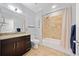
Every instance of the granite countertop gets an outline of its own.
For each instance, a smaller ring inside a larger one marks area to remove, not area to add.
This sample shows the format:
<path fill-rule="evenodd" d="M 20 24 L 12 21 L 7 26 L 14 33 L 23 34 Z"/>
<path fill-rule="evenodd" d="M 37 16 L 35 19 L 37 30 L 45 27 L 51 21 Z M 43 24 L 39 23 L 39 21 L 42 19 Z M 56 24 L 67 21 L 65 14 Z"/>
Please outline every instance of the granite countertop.
<path fill-rule="evenodd" d="M 0 33 L 0 40 L 3 40 L 11 38 L 23 36 L 28 35 L 30 35 L 30 33 L 22 32 L 18 32 L 14 33 Z"/>

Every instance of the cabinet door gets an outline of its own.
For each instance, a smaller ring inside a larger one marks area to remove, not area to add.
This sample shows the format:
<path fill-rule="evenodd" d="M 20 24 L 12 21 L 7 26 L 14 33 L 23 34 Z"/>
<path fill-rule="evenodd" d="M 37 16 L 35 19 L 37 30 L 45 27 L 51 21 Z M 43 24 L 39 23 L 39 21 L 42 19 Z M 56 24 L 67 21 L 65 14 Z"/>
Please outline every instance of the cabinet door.
<path fill-rule="evenodd" d="M 1 40 L 0 42 L 0 57 L 1 55 Z"/>
<path fill-rule="evenodd" d="M 25 45 L 25 44 L 24 40 L 20 39 L 22 40 L 18 40 L 16 44 L 16 55 L 22 55 L 23 54 L 25 50 L 24 51 Z"/>
<path fill-rule="evenodd" d="M 2 47 L 1 46 L 2 50 L 2 56 L 14 56 L 15 54 L 15 44 L 14 39 L 9 39 L 5 40 L 3 40 L 1 41 L 1 45 Z"/>
<path fill-rule="evenodd" d="M 28 47 L 31 45 L 30 42 L 30 38 L 28 39 L 27 40 L 26 36 L 22 36 L 24 37 L 20 37 L 17 39 L 16 48 L 17 55 L 22 55 L 27 52 L 30 48 Z"/>

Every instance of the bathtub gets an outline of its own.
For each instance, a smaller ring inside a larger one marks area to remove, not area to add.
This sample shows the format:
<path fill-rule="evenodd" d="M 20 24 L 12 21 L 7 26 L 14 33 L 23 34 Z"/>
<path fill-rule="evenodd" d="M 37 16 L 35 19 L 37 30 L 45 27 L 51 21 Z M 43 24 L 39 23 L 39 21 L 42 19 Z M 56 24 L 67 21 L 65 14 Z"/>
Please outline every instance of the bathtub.
<path fill-rule="evenodd" d="M 71 50 L 70 48 L 67 50 L 63 47 L 62 40 L 57 39 L 45 38 L 46 39 L 42 39 L 42 45 L 46 46 L 53 49 L 66 53 L 68 55 L 72 55 L 70 56 L 74 55 Z"/>
<path fill-rule="evenodd" d="M 67 50 L 63 47 L 62 40 L 56 39 L 47 38 L 42 40 L 42 45 L 46 46 L 53 49 L 63 52 L 69 55 L 73 55 L 74 54 L 70 51 L 72 50 Z"/>

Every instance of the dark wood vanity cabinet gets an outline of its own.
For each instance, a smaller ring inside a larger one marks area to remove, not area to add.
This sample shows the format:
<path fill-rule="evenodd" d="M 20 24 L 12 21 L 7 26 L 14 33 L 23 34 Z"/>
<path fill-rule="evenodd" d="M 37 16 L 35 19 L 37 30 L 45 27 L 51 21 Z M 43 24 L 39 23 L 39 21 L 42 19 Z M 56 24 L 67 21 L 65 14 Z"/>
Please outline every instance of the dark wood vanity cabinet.
<path fill-rule="evenodd" d="M 0 57 L 1 55 L 1 40 L 0 42 Z"/>
<path fill-rule="evenodd" d="M 26 35 L 28 36 L 24 36 L 13 38 L 8 39 L 4 40 L 1 40 L 0 46 L 1 44 L 1 50 L 0 51 L 2 56 L 18 56 L 22 55 L 31 49 L 31 46 L 30 35 Z"/>

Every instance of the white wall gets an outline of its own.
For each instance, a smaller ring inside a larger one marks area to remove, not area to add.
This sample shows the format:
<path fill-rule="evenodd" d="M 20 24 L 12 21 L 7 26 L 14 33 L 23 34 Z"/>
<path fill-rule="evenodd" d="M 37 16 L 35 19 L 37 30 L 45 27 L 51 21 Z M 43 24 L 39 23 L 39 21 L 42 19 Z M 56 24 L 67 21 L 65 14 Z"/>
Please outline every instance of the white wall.
<path fill-rule="evenodd" d="M 25 25 L 25 29 L 26 33 L 27 31 L 33 35 L 37 34 L 36 33 L 36 28 L 35 23 L 36 25 L 36 21 L 35 17 L 36 19 L 36 14 L 31 10 L 27 7 L 23 6 L 25 5 L 19 4 L 19 7 L 22 9 L 25 20 L 24 21 Z M 33 26 L 35 28 L 30 28 L 29 26 Z"/>
<path fill-rule="evenodd" d="M 76 26 L 77 24 L 76 29 L 76 39 L 79 43 L 79 4 L 78 2 L 76 5 Z M 79 44 L 78 42 L 77 44 L 77 48 L 76 46 L 77 50 L 77 52 L 76 50 L 78 56 L 79 54 Z"/>
<path fill-rule="evenodd" d="M 76 4 L 72 4 L 72 25 L 76 24 Z"/>
<path fill-rule="evenodd" d="M 76 6 L 76 22 L 78 28 L 79 26 L 79 3 L 77 3 Z"/>
<path fill-rule="evenodd" d="M 26 33 L 27 31 L 33 35 L 36 35 L 36 21 L 35 17 L 36 19 L 36 14 L 28 12 L 27 13 L 26 15 L 25 13 L 25 27 Z"/>

